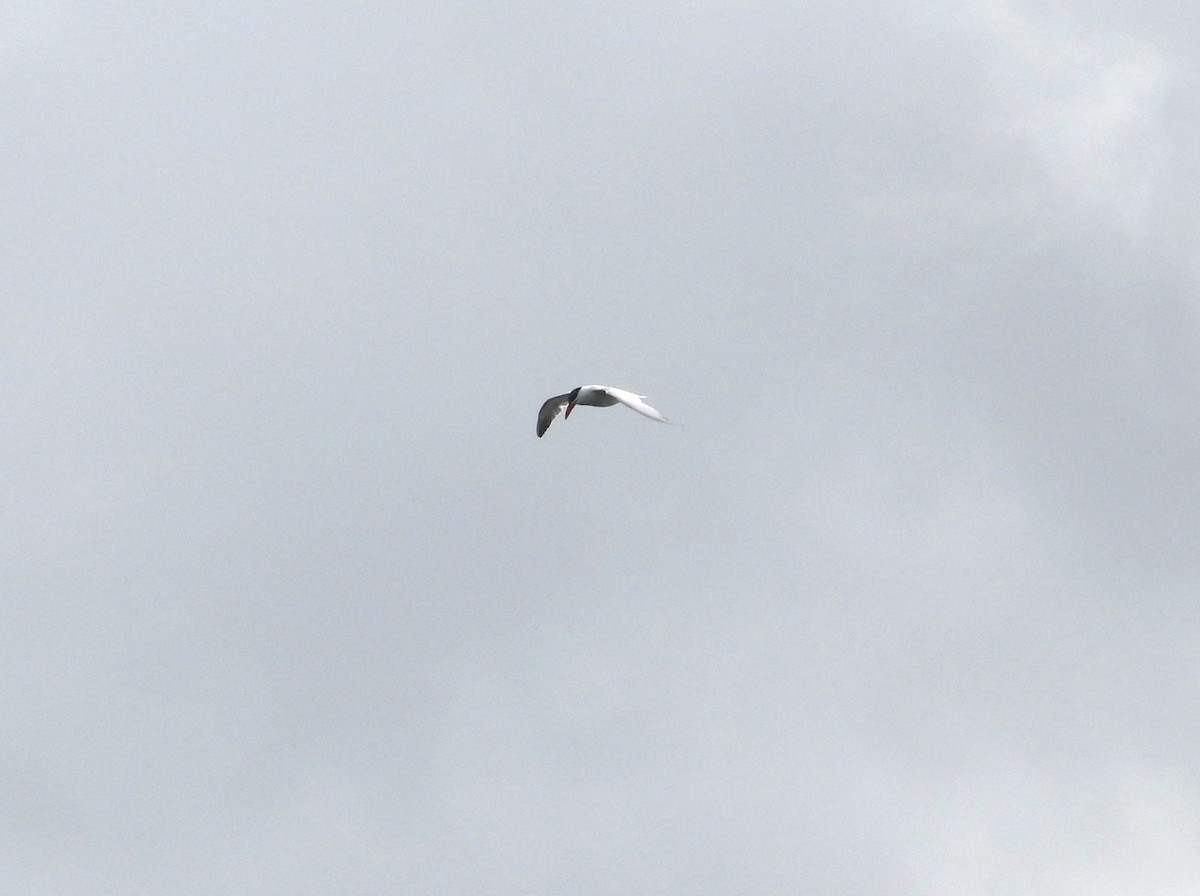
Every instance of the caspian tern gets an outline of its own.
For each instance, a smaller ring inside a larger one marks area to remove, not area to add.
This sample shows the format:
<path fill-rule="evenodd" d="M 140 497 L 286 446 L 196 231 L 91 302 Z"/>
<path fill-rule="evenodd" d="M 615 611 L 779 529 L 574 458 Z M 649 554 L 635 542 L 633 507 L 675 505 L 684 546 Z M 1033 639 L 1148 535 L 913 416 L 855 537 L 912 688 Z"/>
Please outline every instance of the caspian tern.
<path fill-rule="evenodd" d="M 644 402 L 644 397 L 619 388 L 597 385 L 586 385 L 574 389 L 568 393 L 550 398 L 542 406 L 538 414 L 537 431 L 538 438 L 542 437 L 559 413 L 566 407 L 565 418 L 569 418 L 571 412 L 576 405 L 607 407 L 620 403 L 652 419 L 666 423 L 672 422 L 665 416 Z"/>

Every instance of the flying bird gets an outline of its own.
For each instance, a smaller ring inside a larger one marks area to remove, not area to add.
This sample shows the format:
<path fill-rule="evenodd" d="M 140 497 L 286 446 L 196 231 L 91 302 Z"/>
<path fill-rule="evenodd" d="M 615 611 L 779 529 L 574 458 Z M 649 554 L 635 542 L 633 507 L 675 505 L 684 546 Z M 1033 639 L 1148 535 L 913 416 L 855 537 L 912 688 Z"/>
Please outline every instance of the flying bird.
<path fill-rule="evenodd" d="M 553 421 L 565 406 L 566 412 L 564 419 L 568 418 L 576 405 L 607 407 L 620 403 L 652 419 L 666 423 L 671 422 L 668 418 L 644 401 L 645 396 L 641 396 L 628 391 L 612 387 L 597 385 L 588 385 L 575 388 L 571 392 L 553 397 L 544 402 L 538 414 L 537 433 L 539 438 L 543 436 Z"/>

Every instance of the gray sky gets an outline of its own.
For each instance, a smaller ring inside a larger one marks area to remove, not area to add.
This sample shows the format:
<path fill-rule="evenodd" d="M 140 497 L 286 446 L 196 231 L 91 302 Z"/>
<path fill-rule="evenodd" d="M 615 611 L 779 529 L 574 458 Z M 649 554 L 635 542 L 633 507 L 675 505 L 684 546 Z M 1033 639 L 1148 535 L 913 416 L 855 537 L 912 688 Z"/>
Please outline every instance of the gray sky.
<path fill-rule="evenodd" d="M 0 891 L 23 894 L 821 894 L 825 896 L 1141 896 L 1200 892 L 1200 141 L 1200 6 L 1189 2 L 698 3 L 253 5 L 16 3 L 0 12 L 4 258 L 0 610 Z M 594 381 L 636 390 L 684 426 L 662 427 L 628 411 L 584 408 L 537 440 L 535 414 L 545 397 Z"/>

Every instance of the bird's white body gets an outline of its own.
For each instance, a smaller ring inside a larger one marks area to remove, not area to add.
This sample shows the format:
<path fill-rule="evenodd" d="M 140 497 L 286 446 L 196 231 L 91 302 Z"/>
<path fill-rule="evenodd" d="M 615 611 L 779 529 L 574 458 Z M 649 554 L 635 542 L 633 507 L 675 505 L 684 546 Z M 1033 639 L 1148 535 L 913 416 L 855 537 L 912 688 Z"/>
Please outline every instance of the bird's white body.
<path fill-rule="evenodd" d="M 566 408 L 568 418 L 575 405 L 583 405 L 599 407 L 609 407 L 620 403 L 656 421 L 667 423 L 671 422 L 667 417 L 644 401 L 645 397 L 619 388 L 597 385 L 588 385 L 579 387 L 571 392 L 548 399 L 539 411 L 537 433 L 540 438 L 561 411 Z"/>

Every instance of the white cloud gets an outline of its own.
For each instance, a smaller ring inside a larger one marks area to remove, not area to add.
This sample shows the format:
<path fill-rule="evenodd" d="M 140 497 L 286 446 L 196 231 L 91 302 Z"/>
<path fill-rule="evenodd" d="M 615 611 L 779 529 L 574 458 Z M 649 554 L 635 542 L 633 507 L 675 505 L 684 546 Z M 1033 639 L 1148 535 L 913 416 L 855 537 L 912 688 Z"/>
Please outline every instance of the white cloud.
<path fill-rule="evenodd" d="M 1165 238 L 1170 244 L 1166 255 L 1181 264 L 1183 249 L 1193 250 L 1200 235 L 1200 213 L 1195 212 L 1197 166 L 1200 162 L 1194 147 L 1200 129 L 1190 100 L 1200 76 L 1192 58 L 1110 31 L 1090 29 L 1062 8 L 1057 15 L 1011 3 L 994 3 L 976 7 L 988 42 L 988 68 L 1000 115 L 989 127 L 995 140 L 1011 139 L 1024 146 L 1045 173 L 1049 189 L 1060 191 L 1084 215 L 1093 216 L 1149 248 Z"/>
<path fill-rule="evenodd" d="M 1132 36 L 1005 6 L 805 6 L 614 4 L 582 10 L 487 4 L 350 7 L 91 9 L 102 52 L 32 65 L 9 91 L 16 139 L 3 146 L 15 177 L 5 210 L 18 259 L 6 282 L 0 591 L 10 688 L 0 788 L 1 885 L 12 892 L 382 892 L 416 882 L 427 892 L 1020 894 L 1167 888 L 1200 880 L 1186 843 L 1195 830 L 1196 541 L 1200 540 L 1193 194 L 1188 62 L 1149 29 Z M 631 414 L 583 412 L 538 441 L 532 419 L 545 396 L 593 379 L 641 390 L 686 425 L 658 428 Z M 25 45 L 49 48 L 63 33 L 33 22 Z"/>

